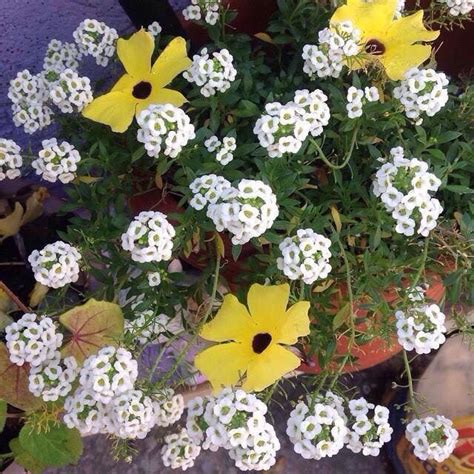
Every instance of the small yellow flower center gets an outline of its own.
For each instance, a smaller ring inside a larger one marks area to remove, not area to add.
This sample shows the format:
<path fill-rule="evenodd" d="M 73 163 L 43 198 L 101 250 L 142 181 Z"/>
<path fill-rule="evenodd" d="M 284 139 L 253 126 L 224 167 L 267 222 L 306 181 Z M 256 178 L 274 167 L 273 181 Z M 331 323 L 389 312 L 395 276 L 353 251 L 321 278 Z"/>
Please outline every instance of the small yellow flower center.
<path fill-rule="evenodd" d="M 132 94 L 135 98 L 140 99 L 144 99 L 148 98 L 151 93 L 152 89 L 152 87 L 151 83 L 144 81 L 137 83 L 133 88 Z"/>
<path fill-rule="evenodd" d="M 371 39 L 366 42 L 365 47 L 365 52 L 372 55 L 381 55 L 385 53 L 385 46 L 379 41 L 375 39 Z"/>
<path fill-rule="evenodd" d="M 272 336 L 270 334 L 266 333 L 258 333 L 260 334 L 255 335 L 252 342 L 252 348 L 255 353 L 260 354 L 269 346 L 272 340 Z"/>

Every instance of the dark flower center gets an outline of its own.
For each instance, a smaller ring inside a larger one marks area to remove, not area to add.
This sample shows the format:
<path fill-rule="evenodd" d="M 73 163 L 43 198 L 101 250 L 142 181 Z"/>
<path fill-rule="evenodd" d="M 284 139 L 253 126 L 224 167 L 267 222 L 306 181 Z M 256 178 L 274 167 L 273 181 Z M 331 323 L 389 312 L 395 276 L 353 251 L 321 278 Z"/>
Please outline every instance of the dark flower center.
<path fill-rule="evenodd" d="M 365 47 L 365 52 L 372 55 L 380 55 L 384 54 L 385 50 L 385 46 L 379 41 L 375 39 L 371 39 L 366 42 Z"/>
<path fill-rule="evenodd" d="M 132 95 L 136 98 L 139 99 L 144 99 L 148 98 L 151 93 L 152 89 L 152 85 L 149 82 L 141 81 L 133 87 Z"/>
<path fill-rule="evenodd" d="M 255 335 L 252 342 L 252 348 L 255 353 L 260 354 L 269 346 L 272 340 L 272 336 L 270 334 L 266 333 L 258 333 L 260 334 Z"/>

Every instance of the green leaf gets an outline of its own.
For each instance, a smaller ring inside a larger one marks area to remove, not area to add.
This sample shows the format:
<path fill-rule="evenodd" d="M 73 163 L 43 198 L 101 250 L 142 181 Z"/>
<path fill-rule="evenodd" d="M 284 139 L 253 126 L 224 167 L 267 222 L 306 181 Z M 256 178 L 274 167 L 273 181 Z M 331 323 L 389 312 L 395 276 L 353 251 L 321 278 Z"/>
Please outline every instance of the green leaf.
<path fill-rule="evenodd" d="M 28 388 L 29 364 L 24 364 L 23 366 L 19 366 L 10 362 L 8 350 L 4 343 L 0 343 L 0 399 L 13 406 L 22 410 L 33 410 L 41 405 L 42 401 L 31 393 Z"/>
<path fill-rule="evenodd" d="M 337 329 L 344 324 L 350 315 L 350 303 L 348 302 L 338 311 L 334 317 L 332 325 L 333 325 L 333 330 Z"/>
<path fill-rule="evenodd" d="M 5 426 L 6 420 L 7 408 L 7 404 L 4 400 L 0 400 L 0 433 L 2 432 Z"/>
<path fill-rule="evenodd" d="M 452 192 L 459 194 L 470 194 L 474 193 L 474 189 L 472 189 L 466 186 L 460 185 L 447 185 L 443 188 L 445 189 Z"/>
<path fill-rule="evenodd" d="M 70 335 L 65 336 L 65 345 L 63 346 L 62 353 L 64 357 L 70 356 L 74 356 L 78 362 L 82 362 L 89 356 L 95 353 L 102 347 L 109 345 L 115 345 L 118 338 L 122 335 L 124 327 L 124 318 L 120 307 L 116 304 L 104 301 L 97 301 L 91 298 L 87 303 L 73 308 L 60 316 L 59 321 L 64 326 L 70 331 Z"/>
<path fill-rule="evenodd" d="M 462 136 L 462 133 L 455 131 L 447 131 L 438 136 L 435 141 L 436 144 L 440 144 L 447 143 L 447 142 L 455 140 L 461 136 Z"/>
<path fill-rule="evenodd" d="M 241 99 L 239 103 L 237 109 L 233 111 L 233 114 L 238 117 L 249 117 L 254 116 L 259 114 L 259 107 L 254 103 L 248 100 L 245 99 Z"/>
<path fill-rule="evenodd" d="M 42 464 L 49 466 L 59 467 L 78 462 L 83 450 L 83 446 L 82 439 L 78 430 L 68 428 L 63 424 L 58 425 L 51 423 L 47 431 L 37 432 L 32 430 L 30 426 L 26 425 L 22 428 L 19 435 L 19 439 L 21 447 Z"/>
<path fill-rule="evenodd" d="M 45 470 L 47 466 L 40 462 L 21 446 L 21 444 L 18 438 L 15 438 L 10 441 L 9 446 L 10 449 L 14 455 L 16 463 L 25 468 L 29 473 L 34 474 L 42 474 Z"/>

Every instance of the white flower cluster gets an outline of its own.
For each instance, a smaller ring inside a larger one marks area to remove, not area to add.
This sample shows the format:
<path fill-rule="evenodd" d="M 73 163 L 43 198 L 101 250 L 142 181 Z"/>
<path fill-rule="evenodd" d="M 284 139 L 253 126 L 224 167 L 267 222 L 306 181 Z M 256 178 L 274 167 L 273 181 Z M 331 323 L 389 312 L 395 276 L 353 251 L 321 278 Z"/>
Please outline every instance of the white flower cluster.
<path fill-rule="evenodd" d="M 365 456 L 378 456 L 380 452 L 380 448 L 391 439 L 392 429 L 388 422 L 389 415 L 389 411 L 386 407 L 369 403 L 363 398 L 350 400 L 348 404 L 349 415 L 347 425 L 349 429 L 345 441 L 348 448 L 355 453 L 361 452 Z"/>
<path fill-rule="evenodd" d="M 231 162 L 233 159 L 233 153 L 236 149 L 236 139 L 233 137 L 227 136 L 222 139 L 222 143 L 217 136 L 212 136 L 204 142 L 206 149 L 211 153 L 216 152 L 216 160 L 224 166 Z"/>
<path fill-rule="evenodd" d="M 147 32 L 151 34 L 151 35 L 155 37 L 159 35 L 162 31 L 162 28 L 159 22 L 157 21 L 153 22 L 147 27 Z"/>
<path fill-rule="evenodd" d="M 155 421 L 157 426 L 163 427 L 167 427 L 177 422 L 181 417 L 184 411 L 184 400 L 182 394 L 176 394 L 172 389 L 168 388 L 162 392 L 154 396 Z"/>
<path fill-rule="evenodd" d="M 70 69 L 76 71 L 79 67 L 79 62 L 82 58 L 82 55 L 74 43 L 64 42 L 64 43 L 56 39 L 52 39 L 48 45 L 43 64 L 43 69 L 46 71 L 52 71 L 59 74 L 65 70 Z"/>
<path fill-rule="evenodd" d="M 221 0 L 191 0 L 191 4 L 189 6 L 182 10 L 182 14 L 187 21 L 193 20 L 198 21 L 202 19 L 210 25 L 215 25 L 219 18 L 219 11 Z"/>
<path fill-rule="evenodd" d="M 441 3 L 445 3 L 449 9 L 449 12 L 451 16 L 468 15 L 474 8 L 474 0 L 437 0 Z"/>
<path fill-rule="evenodd" d="M 0 181 L 7 179 L 15 179 L 21 175 L 21 171 L 20 169 L 23 163 L 20 147 L 12 140 L 0 138 Z"/>
<path fill-rule="evenodd" d="M 147 154 L 151 157 L 157 158 L 161 152 L 170 157 L 176 158 L 189 141 L 195 138 L 195 130 L 188 115 L 179 108 L 169 104 L 160 105 L 152 104 L 142 111 L 137 118 L 139 128 L 137 132 L 137 140 L 144 144 Z"/>
<path fill-rule="evenodd" d="M 271 188 L 260 180 L 254 180 L 242 179 L 237 186 L 227 189 L 221 194 L 220 199 L 216 204 L 208 204 L 207 215 L 213 222 L 218 232 L 226 230 L 233 234 L 232 241 L 233 245 L 242 245 L 248 242 L 254 237 L 258 237 L 263 234 L 266 230 L 270 229 L 279 213 L 276 197 Z"/>
<path fill-rule="evenodd" d="M 66 243 L 61 241 L 57 241 L 47 245 L 41 251 L 35 250 L 28 256 L 28 260 L 33 270 L 36 281 L 48 287 L 57 289 L 78 280 L 80 270 L 79 263 L 81 256 L 77 249 Z"/>
<path fill-rule="evenodd" d="M 331 241 L 322 235 L 316 233 L 311 229 L 299 229 L 296 236 L 292 237 L 287 237 L 278 245 L 282 256 L 277 258 L 277 266 L 289 279 L 294 280 L 302 279 L 308 285 L 313 284 L 316 280 L 326 278 L 331 270 L 331 266 L 329 262 L 331 255 L 330 249 Z"/>
<path fill-rule="evenodd" d="M 173 469 L 180 469 L 184 471 L 193 466 L 195 460 L 201 452 L 201 447 L 193 442 L 187 433 L 186 429 L 182 429 L 179 433 L 167 435 L 165 438 L 165 443 L 161 451 L 163 463 L 166 467 L 170 467 Z"/>
<path fill-rule="evenodd" d="M 426 354 L 430 352 L 434 349 L 438 349 L 445 341 L 446 328 L 444 324 L 445 320 L 445 316 L 436 304 L 423 305 L 412 307 L 404 311 L 396 311 L 395 315 L 397 320 L 396 324 L 397 330 L 398 340 L 404 349 L 408 351 L 414 350 L 419 354 Z"/>
<path fill-rule="evenodd" d="M 107 26 L 105 23 L 92 19 L 83 20 L 72 34 L 80 52 L 84 55 L 89 55 L 94 57 L 97 64 L 105 67 L 115 52 L 118 35 L 116 30 Z"/>
<path fill-rule="evenodd" d="M 220 447 L 229 450 L 229 455 L 240 470 L 267 470 L 276 463 L 276 452 L 280 449 L 280 444 L 273 427 L 266 420 L 267 406 L 256 397 L 241 390 L 223 389 L 218 396 L 197 397 L 188 403 L 188 413 L 186 426 L 189 436 L 194 443 L 212 451 L 217 451 Z"/>
<path fill-rule="evenodd" d="M 200 93 L 205 97 L 209 97 L 219 92 L 224 92 L 230 88 L 231 84 L 236 79 L 237 71 L 233 65 L 233 57 L 226 48 L 212 53 L 210 56 L 205 47 L 201 53 L 193 56 L 193 61 L 191 67 L 183 73 L 183 77 L 191 83 L 196 83 L 200 88 Z"/>
<path fill-rule="evenodd" d="M 431 197 L 430 192 L 436 192 L 442 182 L 432 173 L 428 172 L 428 164 L 416 158 L 405 159 L 403 147 L 395 147 L 390 150 L 390 160 L 378 159 L 383 164 L 376 174 L 373 185 L 374 196 L 380 197 L 387 210 L 397 222 L 395 229 L 398 233 L 408 236 L 414 235 L 416 225 L 419 224 L 417 233 L 426 237 L 432 229 L 436 227 L 437 220 L 443 209 L 439 201 Z"/>
<path fill-rule="evenodd" d="M 173 243 L 173 239 L 175 235 L 175 230 L 162 212 L 142 211 L 130 224 L 127 230 L 121 237 L 122 245 L 123 249 L 130 252 L 132 260 L 139 262 L 157 262 L 169 260 L 172 255 Z"/>
<path fill-rule="evenodd" d="M 12 103 L 13 121 L 16 127 L 23 127 L 26 134 L 31 134 L 46 127 L 51 124 L 52 120 L 53 112 L 46 104 L 49 98 L 49 90 L 44 79 L 43 74 L 32 75 L 27 69 L 18 72 L 16 78 L 10 81 L 8 96 Z"/>
<path fill-rule="evenodd" d="M 444 107 L 448 100 L 448 93 L 447 88 L 449 81 L 444 73 L 438 73 L 432 69 L 424 69 L 412 68 L 406 73 L 405 78 L 393 91 L 393 96 L 400 101 L 408 118 L 415 120 L 418 125 L 422 123 L 423 119 L 421 117 L 423 113 L 430 117 L 435 115 Z"/>
<path fill-rule="evenodd" d="M 170 339 L 167 334 L 176 335 L 184 331 L 180 312 L 178 313 L 172 318 L 164 314 L 155 314 L 155 312 L 151 310 L 142 311 L 134 320 L 126 320 L 126 330 L 133 334 L 137 342 L 142 345 L 149 343 L 164 343 Z"/>
<path fill-rule="evenodd" d="M 290 414 L 287 425 L 287 433 L 291 441 L 294 445 L 294 450 L 304 458 L 318 460 L 324 457 L 331 457 L 337 454 L 344 446 L 345 437 L 347 433 L 346 420 L 344 415 L 343 400 L 332 392 L 328 392 L 324 397 L 318 397 L 315 401 L 314 406 L 310 409 L 304 401 L 300 401 L 293 411 Z"/>
<path fill-rule="evenodd" d="M 43 149 L 38 153 L 39 157 L 34 160 L 31 165 L 38 175 L 44 180 L 55 183 L 58 180 L 64 184 L 68 183 L 74 180 L 76 176 L 77 166 L 81 159 L 79 152 L 74 146 L 65 141 L 58 144 L 56 138 L 41 141 Z"/>
<path fill-rule="evenodd" d="M 73 69 L 67 69 L 60 73 L 60 74 L 56 84 L 50 89 L 50 97 L 53 103 L 59 108 L 61 112 L 66 113 L 80 112 L 88 104 L 93 100 L 92 91 L 90 85 L 90 79 L 87 77 L 81 77 Z"/>
<path fill-rule="evenodd" d="M 77 363 L 74 357 L 70 356 L 61 360 L 61 355 L 58 350 L 52 359 L 45 360 L 41 365 L 32 367 L 30 371 L 29 380 L 29 390 L 35 397 L 40 397 L 45 401 L 55 401 L 62 397 L 68 396 L 72 389 L 72 384 L 77 377 L 79 370 Z"/>
<path fill-rule="evenodd" d="M 375 102 L 380 99 L 378 89 L 375 87 L 365 87 L 364 90 L 352 86 L 348 89 L 347 96 L 347 102 L 346 108 L 349 118 L 353 119 L 362 116 L 363 112 L 363 105 L 367 102 Z"/>
<path fill-rule="evenodd" d="M 419 459 L 424 460 L 433 459 L 438 462 L 442 462 L 450 456 L 454 449 L 459 435 L 456 429 L 454 429 L 452 421 L 441 415 L 431 416 L 413 420 L 407 425 L 405 434 L 407 439 L 414 446 L 414 453 Z"/>
<path fill-rule="evenodd" d="M 224 192 L 231 189 L 231 183 L 223 177 L 213 174 L 208 175 L 204 175 L 193 180 L 189 187 L 193 194 L 193 197 L 190 201 L 190 206 L 199 211 L 203 209 L 210 204 L 216 204 L 221 198 Z"/>
<path fill-rule="evenodd" d="M 302 56 L 304 61 L 303 71 L 312 78 L 316 76 L 321 78 L 326 77 L 339 77 L 342 71 L 344 65 L 356 61 L 361 49 L 360 45 L 361 33 L 349 21 L 339 23 L 331 28 L 325 28 L 318 33 L 318 45 L 312 45 L 308 44 L 303 47 L 303 52 Z"/>
<path fill-rule="evenodd" d="M 266 113 L 257 120 L 253 131 L 257 135 L 260 145 L 266 148 L 271 158 L 280 157 L 287 153 L 297 153 L 310 133 L 314 138 L 322 133 L 330 118 L 330 110 L 326 103 L 327 97 L 321 90 L 317 89 L 311 92 L 307 90 L 297 90 L 293 100 L 283 105 L 277 102 L 266 104 L 265 109 Z"/>
<path fill-rule="evenodd" d="M 55 357 L 57 349 L 61 346 L 63 339 L 63 335 L 56 332 L 56 327 L 52 319 L 48 317 L 43 317 L 39 318 L 35 313 L 26 313 L 17 321 L 12 323 L 5 328 L 5 332 L 6 346 L 9 352 L 10 361 L 14 364 L 21 366 L 26 362 L 33 367 L 41 365 L 42 363 Z"/>

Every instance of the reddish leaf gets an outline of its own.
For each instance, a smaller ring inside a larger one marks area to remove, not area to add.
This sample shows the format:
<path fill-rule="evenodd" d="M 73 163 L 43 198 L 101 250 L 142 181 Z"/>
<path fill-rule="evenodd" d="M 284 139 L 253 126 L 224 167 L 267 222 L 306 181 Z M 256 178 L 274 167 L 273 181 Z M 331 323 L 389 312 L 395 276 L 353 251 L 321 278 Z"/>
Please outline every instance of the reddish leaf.
<path fill-rule="evenodd" d="M 0 398 L 13 406 L 22 410 L 33 410 L 41 405 L 42 401 L 29 392 L 28 388 L 29 364 L 24 364 L 23 366 L 19 366 L 10 362 L 8 350 L 4 343 L 0 343 Z"/>
<path fill-rule="evenodd" d="M 120 307 L 113 303 L 91 299 L 87 303 L 73 308 L 60 316 L 59 320 L 71 333 L 65 336 L 65 344 L 62 350 L 63 357 L 74 356 L 78 362 L 83 362 L 85 358 L 95 353 L 102 347 L 109 345 L 115 345 L 118 338 L 123 334 L 124 324 L 124 319 Z"/>

